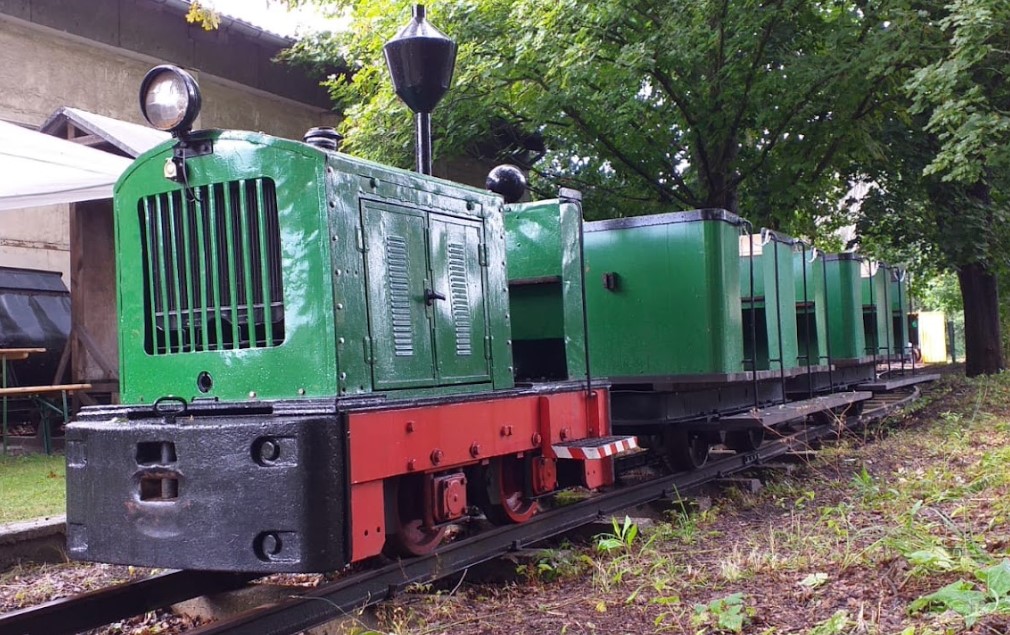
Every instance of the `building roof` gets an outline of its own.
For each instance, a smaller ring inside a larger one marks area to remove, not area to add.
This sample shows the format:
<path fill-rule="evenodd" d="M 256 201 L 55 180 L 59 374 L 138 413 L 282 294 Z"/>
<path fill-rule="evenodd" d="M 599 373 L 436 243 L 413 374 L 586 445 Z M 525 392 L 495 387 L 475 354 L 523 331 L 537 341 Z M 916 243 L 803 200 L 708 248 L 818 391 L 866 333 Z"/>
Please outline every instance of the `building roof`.
<path fill-rule="evenodd" d="M 106 144 L 128 157 L 134 158 L 171 137 L 168 133 L 150 127 L 128 122 L 70 107 L 62 107 L 52 114 L 40 128 L 41 132 L 66 139 L 72 139 L 80 143 L 100 148 Z"/>

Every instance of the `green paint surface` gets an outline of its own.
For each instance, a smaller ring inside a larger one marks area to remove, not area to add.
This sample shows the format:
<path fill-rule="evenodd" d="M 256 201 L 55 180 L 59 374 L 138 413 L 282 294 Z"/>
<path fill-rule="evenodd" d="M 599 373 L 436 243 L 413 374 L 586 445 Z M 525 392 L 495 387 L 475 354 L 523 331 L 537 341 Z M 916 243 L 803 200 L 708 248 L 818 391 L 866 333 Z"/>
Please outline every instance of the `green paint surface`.
<path fill-rule="evenodd" d="M 213 143 L 213 153 L 187 159 L 187 189 L 163 176 L 174 143 L 168 142 L 139 157 L 116 186 L 116 219 L 122 395 L 126 402 L 151 402 L 163 396 L 230 400 L 316 397 L 389 390 L 394 397 L 512 387 L 502 199 L 483 191 L 255 133 L 209 131 L 194 136 Z M 197 385 L 202 374 L 211 377 L 200 392 Z"/>
<path fill-rule="evenodd" d="M 825 256 L 826 285 L 825 289 L 830 353 L 832 360 L 861 358 L 866 356 L 866 349 L 862 310 L 862 302 L 860 270 L 860 259 L 852 254 L 844 253 Z"/>
<path fill-rule="evenodd" d="M 891 312 L 890 286 L 891 268 L 883 263 L 877 263 L 876 267 L 864 266 L 861 281 L 861 286 L 866 344 L 866 355 L 887 356 L 894 346 L 894 336 Z"/>
<path fill-rule="evenodd" d="M 582 215 L 579 203 L 565 200 L 553 199 L 509 206 L 505 215 L 513 340 L 541 350 L 553 343 L 552 352 L 564 356 L 565 378 L 585 377 L 585 333 L 582 305 L 582 258 L 579 247 L 579 232 Z"/>
<path fill-rule="evenodd" d="M 731 373 L 742 372 L 744 354 L 740 296 L 739 236 L 743 221 L 723 210 L 707 210 L 587 223 L 585 234 L 587 296 L 592 374 L 614 378 L 652 377 L 689 374 Z M 607 288 L 603 282 L 608 274 L 616 281 L 613 289 Z"/>
<path fill-rule="evenodd" d="M 827 336 L 826 296 L 824 282 L 824 255 L 808 250 L 798 250 L 793 256 L 793 265 L 795 296 L 797 305 L 796 314 L 797 348 L 802 365 L 822 365 L 828 363 Z"/>
<path fill-rule="evenodd" d="M 740 272 L 745 350 L 746 358 L 757 356 L 757 370 L 775 370 L 795 368 L 800 364 L 797 341 L 797 314 L 793 264 L 793 250 L 791 238 L 774 237 L 767 243 L 752 251 L 744 240 L 740 250 Z M 750 319 L 757 319 L 756 329 L 751 330 Z M 752 339 L 756 334 L 756 347 L 752 350 Z M 753 295 L 750 290 L 752 277 L 754 285 Z"/>

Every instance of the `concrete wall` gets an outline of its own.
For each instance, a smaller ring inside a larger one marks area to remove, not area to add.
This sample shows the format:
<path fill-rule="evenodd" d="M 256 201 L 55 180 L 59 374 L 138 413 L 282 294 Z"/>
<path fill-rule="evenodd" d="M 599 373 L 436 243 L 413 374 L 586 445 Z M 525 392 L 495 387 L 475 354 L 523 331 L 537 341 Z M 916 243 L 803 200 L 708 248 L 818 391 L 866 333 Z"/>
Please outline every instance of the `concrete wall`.
<path fill-rule="evenodd" d="M 0 13 L 0 51 L 4 51 L 4 63 L 0 65 L 0 119 L 38 127 L 60 106 L 70 106 L 132 122 L 144 124 L 138 105 L 138 89 L 143 76 L 153 65 L 169 61 L 113 47 Z M 203 127 L 251 129 L 298 139 L 311 126 L 336 124 L 336 116 L 324 108 L 287 99 L 194 69 L 204 97 L 204 109 L 198 124 Z M 0 213 L 0 265 L 62 271 L 66 285 L 70 285 L 70 267 L 68 205 Z M 171 25 L 182 17 L 166 15 L 160 17 Z"/>

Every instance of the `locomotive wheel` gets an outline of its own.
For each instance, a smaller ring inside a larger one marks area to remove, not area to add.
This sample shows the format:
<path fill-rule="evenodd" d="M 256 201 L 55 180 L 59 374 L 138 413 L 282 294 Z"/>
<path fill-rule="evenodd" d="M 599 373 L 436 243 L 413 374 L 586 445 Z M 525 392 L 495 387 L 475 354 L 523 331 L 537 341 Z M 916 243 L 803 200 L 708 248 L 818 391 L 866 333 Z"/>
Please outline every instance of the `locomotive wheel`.
<path fill-rule="evenodd" d="M 765 431 L 763 427 L 761 428 L 753 428 L 741 431 L 727 432 L 724 445 L 729 449 L 738 452 L 748 452 L 756 450 L 762 445 L 765 435 Z"/>
<path fill-rule="evenodd" d="M 493 460 L 483 472 L 482 482 L 476 485 L 475 497 L 490 523 L 498 525 L 518 524 L 530 520 L 539 510 L 538 502 L 527 499 L 525 492 L 525 473 L 529 468 L 524 460 L 514 457 L 502 457 Z"/>
<path fill-rule="evenodd" d="M 446 527 L 432 529 L 424 526 L 424 495 L 423 491 L 424 481 L 419 478 L 401 478 L 395 487 L 394 526 L 395 530 L 387 539 L 387 550 L 391 555 L 414 556 L 423 556 L 434 552 L 444 539 L 447 531 Z"/>
<path fill-rule="evenodd" d="M 675 429 L 664 436 L 666 456 L 669 467 L 675 471 L 680 471 L 696 469 L 705 465 L 708 459 L 710 446 L 709 442 L 701 433 L 679 429 Z"/>

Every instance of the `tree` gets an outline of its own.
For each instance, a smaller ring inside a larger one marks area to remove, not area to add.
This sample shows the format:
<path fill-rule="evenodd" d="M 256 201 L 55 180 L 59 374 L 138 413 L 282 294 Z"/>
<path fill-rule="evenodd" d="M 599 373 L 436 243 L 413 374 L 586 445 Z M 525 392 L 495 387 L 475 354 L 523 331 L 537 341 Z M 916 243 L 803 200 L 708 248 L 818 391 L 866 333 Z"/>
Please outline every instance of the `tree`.
<path fill-rule="evenodd" d="M 437 152 L 452 155 L 486 155 L 490 147 L 499 159 L 529 159 L 530 140 L 542 139 L 547 155 L 532 166 L 535 183 L 548 190 L 563 184 L 584 189 L 588 209 L 600 216 L 629 215 L 688 208 L 723 207 L 757 222 L 814 232 L 814 219 L 831 208 L 846 189 L 837 169 L 847 153 L 865 141 L 879 103 L 878 58 L 892 47 L 878 3 L 798 0 L 705 0 L 690 2 L 608 0 L 586 3 L 576 0 L 446 0 L 431 7 L 430 19 L 460 43 L 455 85 L 435 114 Z M 409 115 L 392 94 L 380 54 L 381 47 L 408 18 L 408 3 L 398 0 L 334 0 L 326 6 L 353 13 L 353 32 L 338 37 L 354 75 L 332 79 L 330 89 L 345 113 L 346 150 L 364 156 L 408 167 L 411 159 Z M 297 46 L 293 59 L 318 52 L 319 41 Z"/>
<path fill-rule="evenodd" d="M 1010 5 L 1003 0 L 954 0 L 934 12 L 933 23 L 948 38 L 939 57 L 917 70 L 907 84 L 914 113 L 929 113 L 923 132 L 935 136 L 939 147 L 922 173 L 936 177 L 960 192 L 954 235 L 944 235 L 960 282 L 965 314 L 966 372 L 969 376 L 1000 371 L 1004 366 L 999 316 L 998 275 L 1007 268 L 1008 220 L 1006 189 L 1010 182 L 1006 175 L 1010 160 L 1010 54 L 1005 45 L 1010 37 Z"/>

